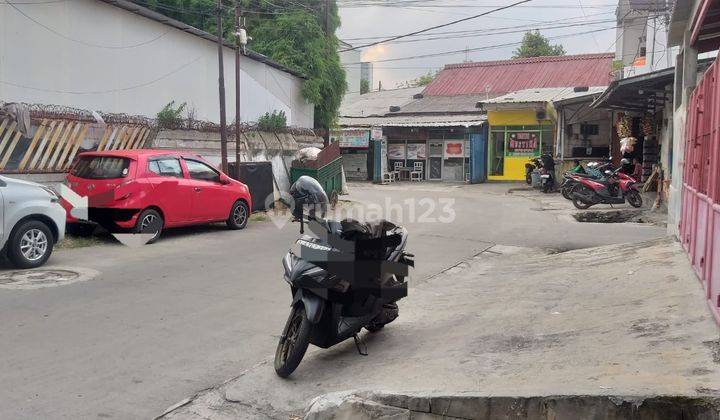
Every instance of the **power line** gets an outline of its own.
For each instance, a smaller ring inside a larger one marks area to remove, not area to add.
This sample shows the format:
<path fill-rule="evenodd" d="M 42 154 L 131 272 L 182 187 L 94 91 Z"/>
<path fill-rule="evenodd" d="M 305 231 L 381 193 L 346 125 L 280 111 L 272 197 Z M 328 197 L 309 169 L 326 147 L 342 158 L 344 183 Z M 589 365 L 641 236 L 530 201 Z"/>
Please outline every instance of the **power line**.
<path fill-rule="evenodd" d="M 521 4 L 530 2 L 532 0 L 521 0 L 521 1 L 485 12 L 465 18 L 460 19 L 443 24 L 431 27 L 406 34 L 397 36 L 363 45 L 342 50 L 339 52 L 344 52 L 364 48 L 399 39 L 415 35 L 448 26 L 474 19 L 493 13 L 511 8 Z"/>
<path fill-rule="evenodd" d="M 408 57 L 392 58 L 372 61 L 372 63 L 403 61 L 424 58 L 436 57 L 455 54 L 480 51 L 496 49 L 512 46 L 521 45 L 522 41 L 508 43 L 467 49 L 447 51 L 435 53 L 413 56 Z M 547 37 L 547 39 L 558 39 L 600 32 L 617 28 L 615 27 L 611 27 L 607 28 L 603 28 L 590 31 L 581 32 L 557 36 L 551 37 Z M 356 63 L 347 63 L 344 65 L 354 65 L 362 62 L 358 62 Z"/>
<path fill-rule="evenodd" d="M 526 28 L 527 29 L 544 29 L 543 25 L 547 25 L 562 22 L 568 23 L 577 19 L 583 19 L 583 16 L 578 16 L 576 17 L 564 18 L 545 21 L 538 21 L 537 24 L 528 24 L 509 26 L 486 28 L 482 29 L 464 30 L 450 31 L 432 32 L 425 35 L 429 36 L 433 35 L 454 34 L 467 34 L 472 33 L 483 34 L 490 31 L 510 29 Z M 382 36 L 365 37 L 345 38 L 341 39 L 346 42 L 354 41 L 382 39 L 392 37 L 397 35 L 386 35 Z M 615 12 L 605 12 L 601 13 L 593 14 L 587 16 L 598 16 L 610 14 Z M 608 21 L 614 21 L 617 19 L 613 18 L 614 19 L 601 19 Z"/>
<path fill-rule="evenodd" d="M 8 0 L 6 4 L 10 6 L 27 19 L 40 26 L 59 37 L 67 40 L 91 47 L 109 49 L 127 49 L 140 47 L 154 42 L 170 33 L 172 29 L 169 29 L 165 32 L 149 40 L 132 45 L 122 46 L 112 46 L 95 44 L 82 40 L 73 38 L 63 34 L 56 30 L 40 22 L 29 15 L 16 6 L 16 4 Z M 27 2 L 22 4 L 28 4 Z"/>
<path fill-rule="evenodd" d="M 492 32 L 484 31 L 480 31 L 461 35 L 451 36 L 440 36 L 434 37 L 418 38 L 407 40 L 401 40 L 388 42 L 388 44 L 424 42 L 424 41 L 443 40 L 467 38 L 472 38 L 481 35 L 489 36 L 519 33 L 524 33 L 532 29 L 526 28 L 524 29 Z M 581 26 L 590 26 L 610 23 L 614 21 L 614 19 L 608 20 L 600 20 L 594 23 L 586 22 L 564 25 L 550 26 L 542 28 L 533 28 L 533 29 L 544 30 L 549 30 L 567 28 Z"/>

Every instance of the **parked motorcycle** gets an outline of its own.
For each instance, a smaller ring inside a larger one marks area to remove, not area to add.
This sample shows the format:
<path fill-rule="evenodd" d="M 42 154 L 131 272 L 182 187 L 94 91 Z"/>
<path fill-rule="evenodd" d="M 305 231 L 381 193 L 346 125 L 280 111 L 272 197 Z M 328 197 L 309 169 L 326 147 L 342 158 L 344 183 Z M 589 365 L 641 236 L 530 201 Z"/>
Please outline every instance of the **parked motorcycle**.
<path fill-rule="evenodd" d="M 545 154 L 540 157 L 541 164 L 542 166 L 540 170 L 541 186 L 542 191 L 546 194 L 554 190 L 555 184 L 555 163 L 553 157 L 547 154 Z"/>
<path fill-rule="evenodd" d="M 573 197 L 572 192 L 573 188 L 579 183 L 578 178 L 587 178 L 601 181 L 605 179 L 604 170 L 612 170 L 612 166 L 608 163 L 604 164 L 600 164 L 596 162 L 590 162 L 588 165 L 588 169 L 583 172 L 565 172 L 563 175 L 563 181 L 560 187 L 560 192 L 565 199 L 572 201 Z"/>
<path fill-rule="evenodd" d="M 371 332 L 378 331 L 398 317 L 397 301 L 408 295 L 406 278 L 410 266 L 414 267 L 414 256 L 404 251 L 408 236 L 406 229 L 385 221 L 365 224 L 349 219 L 340 222 L 324 219 L 328 199 L 320 184 L 310 177 L 302 176 L 290 189 L 295 202 L 294 217 L 300 224 L 301 237 L 283 259 L 284 279 L 290 285 L 293 298 L 290 313 L 277 347 L 274 364 L 277 375 L 287 378 L 297 368 L 310 344 L 323 348 L 328 348 L 352 337 L 360 354 L 366 355 L 357 334 L 364 328 Z M 315 236 L 303 235 L 306 222 Z"/>
<path fill-rule="evenodd" d="M 623 204 L 627 201 L 632 206 L 637 208 L 642 207 L 643 201 L 637 187 L 638 183 L 635 179 L 618 170 L 614 171 L 606 170 L 605 172 L 606 178 L 601 180 L 581 177 L 576 177 L 577 183 L 572 191 L 572 200 L 575 207 L 579 209 L 586 209 L 597 204 Z"/>
<path fill-rule="evenodd" d="M 536 157 L 532 157 L 530 161 L 525 164 L 526 174 L 526 183 L 530 186 L 532 183 L 532 175 L 533 171 L 542 169 L 542 165 L 540 159 Z"/>

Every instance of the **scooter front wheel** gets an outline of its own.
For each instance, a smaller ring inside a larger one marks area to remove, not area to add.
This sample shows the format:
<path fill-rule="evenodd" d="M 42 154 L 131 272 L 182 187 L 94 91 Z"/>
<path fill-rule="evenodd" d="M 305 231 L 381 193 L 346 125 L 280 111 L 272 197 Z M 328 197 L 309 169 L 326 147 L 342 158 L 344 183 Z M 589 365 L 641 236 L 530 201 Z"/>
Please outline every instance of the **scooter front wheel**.
<path fill-rule="evenodd" d="M 274 367 L 278 376 L 285 378 L 289 377 L 299 365 L 309 345 L 313 326 L 307 318 L 304 306 L 301 303 L 293 307 L 290 314 L 276 351 L 274 363 Z"/>
<path fill-rule="evenodd" d="M 626 194 L 626 199 L 630 205 L 636 208 L 638 208 L 642 207 L 643 202 L 642 197 L 638 191 L 636 190 L 631 190 Z"/>

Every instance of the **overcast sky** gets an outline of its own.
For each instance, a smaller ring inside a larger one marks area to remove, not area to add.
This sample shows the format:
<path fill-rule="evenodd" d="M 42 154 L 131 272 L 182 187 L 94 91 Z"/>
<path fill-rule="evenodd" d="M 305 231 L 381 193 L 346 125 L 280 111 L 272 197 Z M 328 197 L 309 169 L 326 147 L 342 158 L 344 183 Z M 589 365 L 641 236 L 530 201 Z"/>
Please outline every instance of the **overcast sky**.
<path fill-rule="evenodd" d="M 439 39 L 397 43 L 389 43 L 363 49 L 362 60 L 375 62 L 374 90 L 381 79 L 384 88 L 393 88 L 400 82 L 415 78 L 430 71 L 441 68 L 446 64 L 462 62 L 468 57 L 472 61 L 480 61 L 510 58 L 517 45 L 505 46 L 500 44 L 518 43 L 522 38 L 524 29 L 539 28 L 545 36 L 559 38 L 550 40 L 554 44 L 561 43 L 569 54 L 604 52 L 614 52 L 616 36 L 614 11 L 617 3 L 610 0 L 532 0 L 526 4 L 437 30 L 417 37 L 422 38 L 434 37 Z M 513 4 L 516 0 L 339 0 L 342 25 L 338 32 L 339 38 L 355 46 L 366 44 L 376 40 L 356 38 L 382 37 L 406 33 L 482 13 L 495 7 Z M 467 48 L 487 48 L 483 50 L 455 54 L 398 61 L 376 62 L 382 60 L 462 50 Z M 439 34 L 433 37 L 432 33 L 455 31 L 492 31 L 506 33 L 492 34 L 483 33 Z M 367 5 L 384 1 L 390 4 L 412 4 L 404 7 L 386 7 Z M 565 27 L 543 29 L 543 26 L 561 26 Z M 458 35 L 466 36 L 462 38 L 446 38 Z"/>

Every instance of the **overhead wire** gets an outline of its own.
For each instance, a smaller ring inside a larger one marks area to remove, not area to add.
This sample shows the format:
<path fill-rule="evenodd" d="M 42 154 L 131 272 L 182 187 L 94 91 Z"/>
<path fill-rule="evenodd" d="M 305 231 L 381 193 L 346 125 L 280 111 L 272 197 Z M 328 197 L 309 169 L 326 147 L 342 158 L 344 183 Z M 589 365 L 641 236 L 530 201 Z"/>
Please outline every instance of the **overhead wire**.
<path fill-rule="evenodd" d="M 136 44 L 121 46 L 101 45 L 74 38 L 66 35 L 46 25 L 24 12 L 12 1 L 8 0 L 6 4 L 10 5 L 13 9 L 30 21 L 63 39 L 91 47 L 116 50 L 117 49 L 126 49 L 135 48 L 150 44 L 162 38 L 172 31 L 169 29 L 153 38 Z"/>
<path fill-rule="evenodd" d="M 345 52 L 368 47 L 399 39 L 445 27 L 474 19 L 514 7 L 518 5 L 530 2 L 531 0 L 520 0 L 520 1 L 504 6 L 493 9 L 489 11 L 453 21 L 423 29 L 406 34 L 396 36 L 355 47 L 348 48 L 338 51 L 341 52 Z"/>

